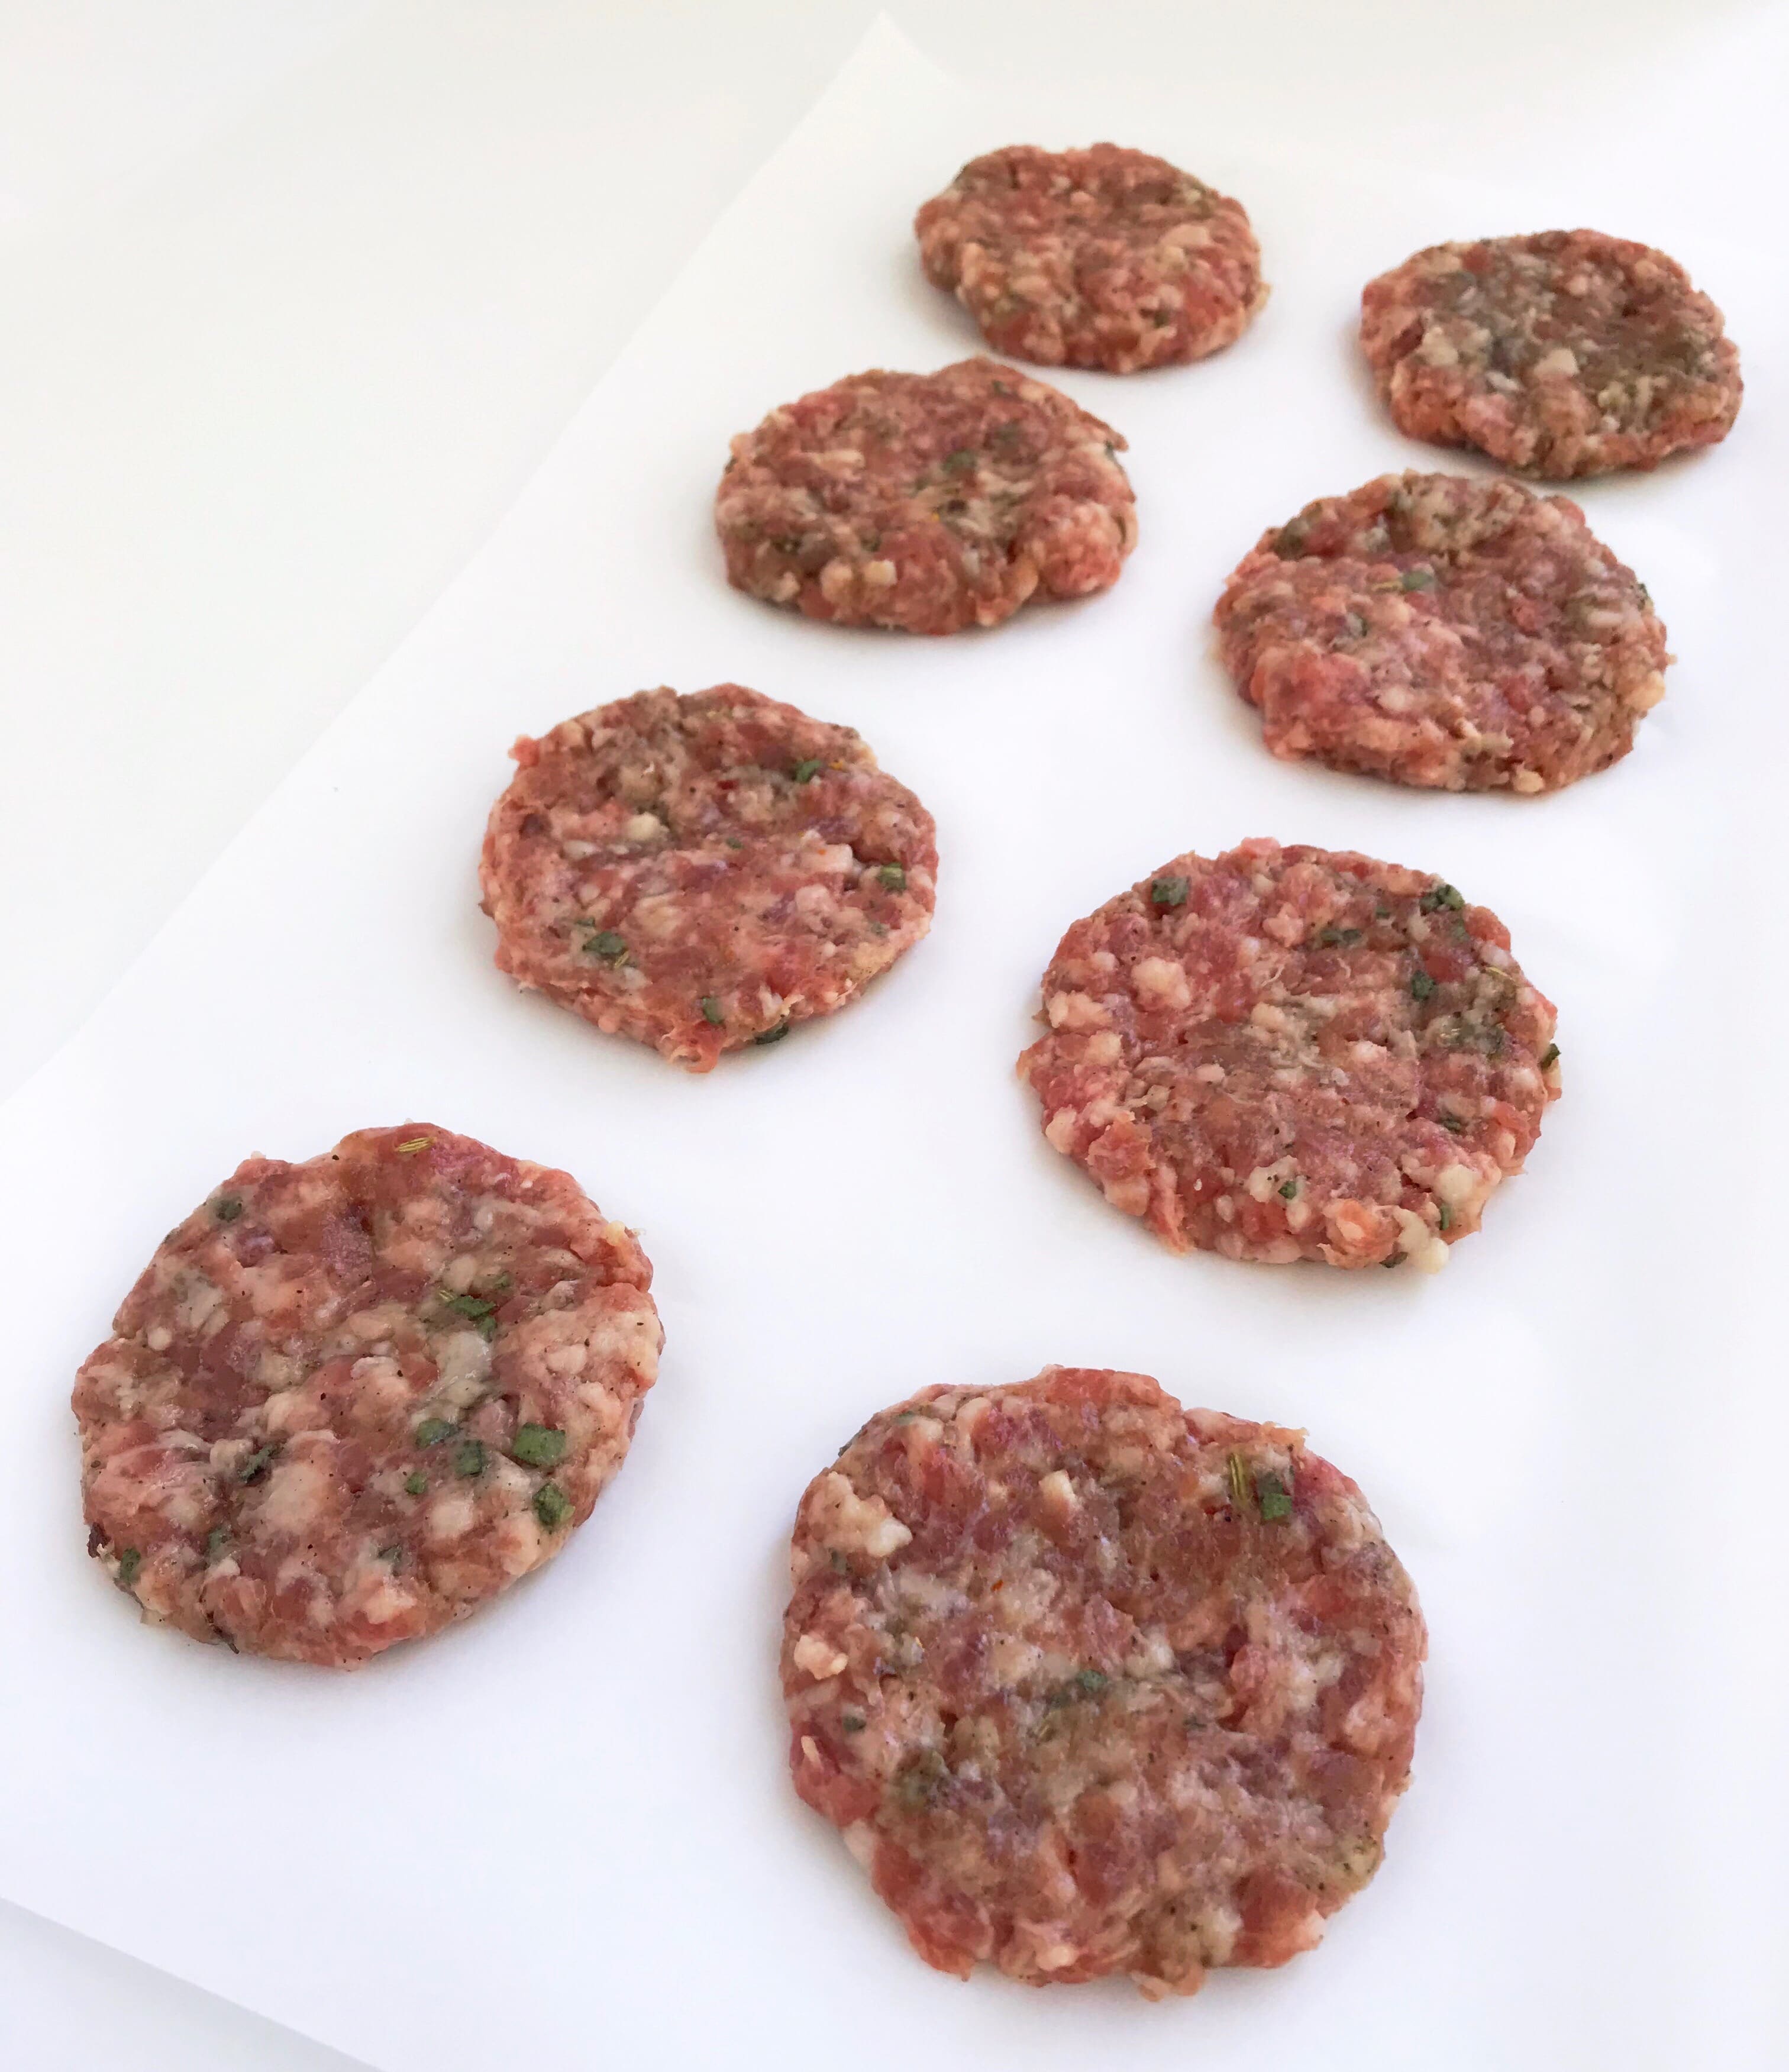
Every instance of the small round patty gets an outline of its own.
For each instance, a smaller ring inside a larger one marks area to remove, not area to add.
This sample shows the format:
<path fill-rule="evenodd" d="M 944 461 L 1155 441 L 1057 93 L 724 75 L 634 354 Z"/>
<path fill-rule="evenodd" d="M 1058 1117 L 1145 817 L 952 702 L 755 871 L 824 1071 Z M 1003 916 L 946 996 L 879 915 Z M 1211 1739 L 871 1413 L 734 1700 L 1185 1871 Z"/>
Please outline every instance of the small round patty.
<path fill-rule="evenodd" d="M 1266 745 L 1275 755 L 1450 791 L 1507 788 L 1524 795 L 1558 789 L 1627 754 L 1639 718 L 1664 696 L 1667 635 L 1643 585 L 1591 533 L 1577 505 L 1561 496 L 1539 495 L 1513 480 L 1410 472 L 1383 477 L 1343 496 L 1320 499 L 1261 541 L 1232 575 L 1215 612 L 1224 661 L 1243 697 L 1261 709 Z"/>
<path fill-rule="evenodd" d="M 772 412 L 755 430 L 735 437 L 715 507 L 729 581 L 737 588 L 824 622 L 939 635 L 1001 623 L 1034 595 L 1075 598 L 1110 587 L 1137 540 L 1134 496 L 1117 454 L 1125 441 L 1059 391 L 989 359 L 976 357 L 927 375 L 869 371 Z"/>
<path fill-rule="evenodd" d="M 1443 445 L 1474 446 L 1508 467 L 1552 480 L 1631 467 L 1651 468 L 1672 452 L 1719 442 L 1733 426 L 1743 393 L 1737 348 L 1725 335 L 1721 312 L 1671 257 L 1645 245 L 1580 228 L 1429 247 L 1367 284 L 1363 293 L 1362 343 L 1381 397 L 1406 434 Z"/>
<path fill-rule="evenodd" d="M 1025 1384 L 984 1390 L 935 1387 L 873 1418 L 808 1489 L 796 1516 L 782 1656 L 794 1782 L 803 1799 L 837 1825 L 927 1963 L 963 1976 L 979 1961 L 1034 1984 L 1125 1974 L 1149 1997 L 1196 1992 L 1211 1967 L 1277 1966 L 1320 1939 L 1325 1919 L 1372 1877 L 1391 1814 L 1409 1779 L 1427 1637 L 1413 1589 L 1355 1483 L 1305 1449 L 1302 1433 L 1182 1408 L 1145 1375 L 1054 1367 Z"/>
<path fill-rule="evenodd" d="M 1114 1207 L 1141 1219 L 1168 1245 L 1273 1264 L 1307 1259 L 1343 1267 L 1445 1264 L 1448 1246 L 1476 1229 L 1491 1190 L 1521 1167 L 1559 1084 L 1554 1008 L 1524 976 L 1497 918 L 1433 876 L 1355 855 L 1256 839 L 1214 860 L 1183 854 L 1068 930 L 1042 981 L 1045 1035 L 1020 1058 L 1019 1071 L 1041 1100 L 1047 1141 L 1088 1172 Z"/>
<path fill-rule="evenodd" d="M 778 1041 L 794 1023 L 844 1005 L 929 929 L 938 860 L 933 820 L 910 791 L 882 772 L 859 735 L 735 684 L 687 695 L 659 688 L 595 709 L 512 749 L 520 769 L 491 814 L 480 865 L 484 907 L 498 927 L 497 964 L 526 989 L 543 990 L 607 1032 L 633 1037 L 693 1071 L 710 1071 L 724 1051 Z"/>
<path fill-rule="evenodd" d="M 162 1242 L 117 1313 L 111 1336 L 83 1364 L 74 1389 L 89 1550 L 151 1618 L 239 1651 L 344 1668 L 464 1616 L 559 1551 L 624 1458 L 662 1341 L 647 1260 L 632 1232 L 603 1217 L 570 1178 L 424 1123 L 350 1134 L 330 1153 L 299 1164 L 253 1156 Z"/>
<path fill-rule="evenodd" d="M 956 294 L 996 351 L 1030 362 L 1121 372 L 1200 359 L 1234 342 L 1266 301 L 1258 245 L 1243 206 L 1160 158 L 1108 143 L 1059 153 L 1018 145 L 981 155 L 964 166 L 948 187 L 921 207 L 914 224 L 927 279 Z"/>

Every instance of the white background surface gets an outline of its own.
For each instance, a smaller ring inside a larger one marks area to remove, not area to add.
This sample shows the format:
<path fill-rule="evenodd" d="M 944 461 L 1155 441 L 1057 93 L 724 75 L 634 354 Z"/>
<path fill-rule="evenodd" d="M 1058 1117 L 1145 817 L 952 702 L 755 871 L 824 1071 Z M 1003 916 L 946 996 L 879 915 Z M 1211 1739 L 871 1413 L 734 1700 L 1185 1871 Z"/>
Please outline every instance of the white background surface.
<path fill-rule="evenodd" d="M 11 740 L 3 828 L 10 883 L 7 1040 L 15 1070 L 38 1058 L 106 987 L 211 853 L 476 541 L 694 234 L 831 68 L 861 18 L 847 8 L 714 10 L 693 30 L 677 10 L 341 9 L 267 9 L 245 32 L 239 10 L 168 8 L 150 62 L 119 63 L 118 22 L 102 10 L 0 14 L 27 61 L 0 63 L 0 89 L 39 119 L 9 124 L 0 208 L 10 323 L 0 330 L 0 643 Z M 1642 9 L 1511 11 L 1486 51 L 1468 10 L 1450 13 L 1448 46 L 1413 33 L 1414 10 L 1261 10 L 1245 29 L 1182 8 L 1166 45 L 1149 43 L 1166 16 L 1138 10 L 1086 65 L 1082 43 L 1034 35 L 1014 61 L 1043 73 L 1181 67 L 1180 121 L 1201 109 L 1313 145 L 1361 134 L 1425 181 L 1437 166 L 1534 184 L 1536 153 L 1557 192 L 1622 198 L 1622 229 L 1650 209 L 1693 216 L 1704 196 L 1770 236 L 1781 158 L 1746 109 L 1775 99 L 1779 18 Z M 18 1917 L 7 1917 L 0 2017 L 19 2023 L 19 2064 L 317 2064 L 327 2057 Z M 861 710 L 826 687 L 810 628 L 778 684 L 820 712 L 862 720 L 887 763 L 945 811 L 922 730 L 873 697 Z M 1005 10 L 910 10 L 906 18 L 964 71 L 1001 63 Z M 1674 700 L 1718 641 L 1719 565 L 1705 584 L 1696 660 L 1673 677 Z M 1152 850 L 1069 904 L 1051 887 L 1058 922 L 1157 859 Z M 1133 1358 L 1190 1387 L 1162 1351 L 1102 1345 L 1089 1358 Z M 513 685 L 519 719 L 537 726 L 578 697 L 547 705 Z M 1697 1874 L 1695 1848 L 1668 1851 L 1668 1897 Z M 1596 1864 L 1597 1885 L 1646 1881 L 1639 1862 Z M 1545 984 L 1536 915 L 1517 943 Z M 1414 1854 L 1420 1803 L 1413 1799 L 1393 1841 Z M 1735 1810 L 1701 1801 L 1684 1810 L 1717 1828 Z M 218 1161 L 203 1143 L 191 1151 L 202 1189 Z M 1743 426 L 1770 438 L 1756 388 Z M 893 993 L 873 1011 L 891 1037 L 899 1017 Z M 786 390 L 837 372 L 831 363 L 799 369 Z M 1659 1786 L 1677 1743 L 1660 1727 Z M 616 666 L 674 675 L 643 653 Z M 1046 26 L 1085 12 L 1027 10 Z M 655 1231 L 638 1198 L 617 1204 Z M 141 1243 L 121 1230 L 126 1272 Z"/>

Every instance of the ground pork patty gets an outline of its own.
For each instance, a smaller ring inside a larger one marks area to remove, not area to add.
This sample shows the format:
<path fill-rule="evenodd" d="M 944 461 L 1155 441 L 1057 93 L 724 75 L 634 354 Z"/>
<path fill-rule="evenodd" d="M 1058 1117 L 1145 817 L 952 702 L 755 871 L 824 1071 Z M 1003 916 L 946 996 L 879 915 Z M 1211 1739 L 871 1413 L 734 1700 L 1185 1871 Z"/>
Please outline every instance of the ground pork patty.
<path fill-rule="evenodd" d="M 1362 343 L 1382 398 L 1406 434 L 1444 445 L 1476 446 L 1508 467 L 1553 480 L 1653 465 L 1676 450 L 1718 442 L 1732 426 L 1742 394 L 1738 350 L 1725 335 L 1722 314 L 1675 261 L 1654 249 L 1585 229 L 1430 246 L 1369 283 L 1363 292 Z"/>
<path fill-rule="evenodd" d="M 1182 855 L 1067 931 L 1042 982 L 1047 1033 L 1019 1059 L 1019 1072 L 1041 1100 L 1047 1141 L 1088 1171 L 1114 1206 L 1141 1219 L 1174 1250 L 1198 1248 L 1255 1261 L 1440 1268 L 1450 1244 L 1478 1227 L 1487 1198 L 1504 1177 L 1520 1170 L 1560 1084 L 1553 1007 L 1523 976 L 1498 919 L 1434 876 L 1346 853 L 1256 839 L 1214 860 Z"/>
<path fill-rule="evenodd" d="M 1243 206 L 1158 157 L 1103 142 L 1063 153 L 1016 145 L 972 159 L 944 191 L 920 208 L 914 224 L 927 279 L 956 294 L 996 351 L 1034 363 L 1123 372 L 1199 359 L 1234 342 L 1265 302 L 1258 245 Z"/>
<path fill-rule="evenodd" d="M 344 1667 L 462 1617 L 558 1552 L 623 1459 L 662 1343 L 648 1261 L 632 1232 L 603 1216 L 571 1178 L 428 1124 L 360 1131 L 302 1164 L 252 1156 L 160 1245 L 75 1385 L 90 1550 L 150 1617 L 244 1652 Z"/>
<path fill-rule="evenodd" d="M 859 735 L 735 684 L 683 697 L 666 688 L 641 693 L 562 723 L 540 740 L 519 739 L 512 752 L 520 767 L 490 816 L 480 870 L 485 907 L 498 927 L 497 964 L 524 987 L 544 990 L 604 1030 L 635 1038 L 693 1071 L 709 1071 L 724 1051 L 777 1041 L 795 1022 L 842 1006 L 929 929 L 938 860 L 933 820 L 911 791 L 882 772 Z"/>
<path fill-rule="evenodd" d="M 1277 1965 L 1318 1941 L 1325 1919 L 1373 1875 L 1390 1815 L 1409 1779 L 1426 1638 L 1413 1589 L 1355 1484 L 1304 1448 L 1302 1433 L 1182 1407 L 1145 1375 L 1058 1367 L 1014 1388 L 933 1388 L 873 1418 L 805 1492 L 796 1523 L 781 1663 L 797 1791 L 838 1827 L 927 1962 L 963 1976 L 980 1960 L 1035 1984 L 1125 1973 L 1150 1997 L 1196 1991 L 1211 1967 Z"/>
<path fill-rule="evenodd" d="M 1261 709 L 1266 746 L 1276 755 L 1446 790 L 1554 791 L 1626 755 L 1639 718 L 1664 696 L 1667 636 L 1644 586 L 1590 532 L 1577 504 L 1510 481 L 1411 472 L 1380 479 L 1344 496 L 1320 499 L 1264 537 L 1232 575 L 1215 612 L 1224 661 L 1243 696 Z"/>
<path fill-rule="evenodd" d="M 1126 443 L 1120 434 L 1048 385 L 987 358 L 972 358 L 927 375 L 870 371 L 772 412 L 754 431 L 737 436 L 717 495 L 716 517 L 730 582 L 740 590 L 822 621 L 938 635 L 1002 623 L 1034 594 L 1075 598 L 1114 584 L 1137 538 L 1134 497 L 1117 454 Z"/>

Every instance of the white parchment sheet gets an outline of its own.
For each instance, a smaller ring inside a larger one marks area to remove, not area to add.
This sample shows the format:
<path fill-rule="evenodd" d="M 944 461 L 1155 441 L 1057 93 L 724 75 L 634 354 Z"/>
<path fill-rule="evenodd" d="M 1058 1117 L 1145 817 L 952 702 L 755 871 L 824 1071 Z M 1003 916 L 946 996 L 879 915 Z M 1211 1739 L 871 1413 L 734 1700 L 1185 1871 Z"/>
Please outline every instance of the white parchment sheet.
<path fill-rule="evenodd" d="M 977 348 L 962 313 L 919 277 L 909 217 L 971 152 L 1021 136 L 1087 142 L 1108 107 L 977 101 L 882 27 L 722 222 L 467 574 L 261 813 L 83 1034 L 3 1113 L 8 1283 L 0 1893 L 396 2072 L 571 2065 L 983 2067 L 1759 2066 L 1770 2061 L 1769 1959 L 1781 1932 L 1781 1406 L 1767 1243 L 1782 1170 L 1781 669 L 1768 650 L 1783 458 L 1776 281 L 1683 219 L 1607 227 L 1672 243 L 1728 310 L 1754 387 L 1733 439 L 1704 458 L 1582 491 L 1592 521 L 1652 587 L 1680 659 L 1631 758 L 1556 799 L 1435 797 L 1272 762 L 1209 652 L 1208 612 L 1224 575 L 1265 524 L 1392 466 L 1437 464 L 1381 420 L 1350 341 L 1361 281 L 1435 237 L 1539 227 L 1528 204 L 1324 159 L 1296 140 L 1180 134 L 1167 104 L 1130 134 L 1247 200 L 1276 293 L 1235 349 L 1193 369 L 1061 384 L 1129 436 L 1142 544 L 1112 594 L 941 643 L 823 630 L 729 591 L 709 526 L 727 438 L 779 401 L 869 364 L 931 368 Z M 1423 1594 L 1433 1647 L 1416 1775 L 1377 1881 L 1287 1971 L 1221 1975 L 1194 2003 L 1149 2007 L 1121 1985 L 1046 1992 L 932 1974 L 788 1782 L 775 1666 L 787 1530 L 799 1490 L 870 1411 L 927 1382 L 1019 1380 L 1052 1359 L 1143 1368 L 1189 1400 L 1296 1424 L 1364 1486 Z M 460 1630 L 344 1678 L 241 1659 L 143 1628 L 84 1555 L 68 1388 L 156 1240 L 248 1151 L 309 1157 L 354 1126 L 430 1120 L 568 1170 L 645 1238 L 668 1343 L 629 1465 L 561 1560 Z M 1503 916 L 1528 973 L 1558 1001 L 1566 1090 L 1529 1165 L 1439 1277 L 1252 1268 L 1164 1252 L 1045 1146 L 1013 1071 L 1048 954 L 1067 923 L 1186 845 L 1215 852 L 1252 833 L 1349 847 L 1441 873 Z M 943 860 L 936 931 L 858 1006 L 697 1080 L 517 991 L 494 969 L 474 865 L 512 738 L 637 687 L 732 678 L 854 726 L 936 812 Z"/>

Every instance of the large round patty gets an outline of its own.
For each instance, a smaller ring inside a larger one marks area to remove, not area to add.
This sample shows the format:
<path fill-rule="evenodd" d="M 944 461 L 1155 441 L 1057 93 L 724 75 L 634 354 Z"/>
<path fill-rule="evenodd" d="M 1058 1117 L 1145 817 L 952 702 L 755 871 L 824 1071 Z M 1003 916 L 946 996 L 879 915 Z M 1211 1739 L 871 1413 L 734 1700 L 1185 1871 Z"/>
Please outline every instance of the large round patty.
<path fill-rule="evenodd" d="M 1367 284 L 1363 294 L 1362 343 L 1382 398 L 1405 434 L 1443 445 L 1475 446 L 1510 468 L 1555 480 L 1655 463 L 1673 452 L 1719 442 L 1733 424 L 1742 393 L 1738 350 L 1725 335 L 1721 313 L 1672 258 L 1644 245 L 1582 229 L 1430 246 Z"/>
<path fill-rule="evenodd" d="M 992 360 L 977 357 L 927 375 L 874 371 L 852 376 L 771 413 L 755 430 L 738 436 L 717 495 L 716 517 L 730 583 L 756 596 L 832 623 L 941 634 L 1001 623 L 1034 596 L 1075 598 L 1111 586 L 1137 539 L 1134 497 L 1117 455 L 1124 438 L 1057 390 Z"/>
<path fill-rule="evenodd" d="M 526 988 L 542 989 L 606 1031 L 634 1037 L 694 1071 L 709 1071 L 724 1051 L 779 1040 L 794 1023 L 843 1005 L 928 930 L 938 863 L 933 820 L 910 791 L 882 772 L 859 735 L 735 684 L 687 695 L 653 689 L 598 709 L 513 747 L 519 771 L 490 816 L 480 870 L 485 906 L 498 927 L 497 964 Z"/>
<path fill-rule="evenodd" d="M 1288 524 L 1269 532 L 1232 575 L 1215 612 L 1225 662 L 1243 696 L 1261 709 L 1266 744 L 1274 754 L 1450 791 L 1508 788 L 1525 794 L 1557 789 L 1626 755 L 1641 717 L 1664 696 L 1667 636 L 1643 584 L 1591 533 L 1577 505 L 1510 480 L 1409 472 L 1310 504 Z"/>
<path fill-rule="evenodd" d="M 1277 1965 L 1319 1940 L 1325 1918 L 1370 1879 L 1411 1762 L 1426 1636 L 1413 1589 L 1355 1485 L 1304 1447 L 1302 1433 L 1182 1407 L 1145 1375 L 1057 1367 L 1016 1388 L 933 1388 L 873 1418 L 807 1490 L 796 1520 L 781 1666 L 800 1794 L 837 1825 L 927 1962 L 962 1975 L 980 1961 L 1037 1984 L 1127 1973 L 1149 1996 L 1195 1992 L 1212 1967 Z"/>
<path fill-rule="evenodd" d="M 1201 358 L 1233 342 L 1265 301 L 1258 245 L 1244 207 L 1161 158 L 1103 142 L 1088 149 L 1052 152 L 1030 145 L 1007 147 L 970 160 L 947 188 L 919 208 L 915 226 L 927 278 L 961 301 L 996 352 L 1032 362 L 1121 372 Z"/>
<path fill-rule="evenodd" d="M 151 1618 L 242 1651 L 344 1667 L 465 1615 L 560 1550 L 624 1458 L 662 1341 L 647 1260 L 631 1231 L 604 1218 L 571 1178 L 427 1124 L 362 1131 L 302 1164 L 253 1156 L 162 1243 L 79 1375 L 74 1392 L 90 1550 Z"/>
<path fill-rule="evenodd" d="M 1183 854 L 1068 929 L 1042 982 L 1044 1034 L 1018 1063 L 1041 1102 L 1047 1141 L 1088 1171 L 1113 1206 L 1141 1219 L 1174 1250 L 1197 1248 L 1255 1261 L 1440 1268 L 1451 1244 L 1477 1228 L 1488 1195 L 1523 1164 L 1560 1082 L 1553 1007 L 1524 976 L 1497 918 L 1436 877 L 1352 854 L 1255 840 L 1213 860 Z"/>

